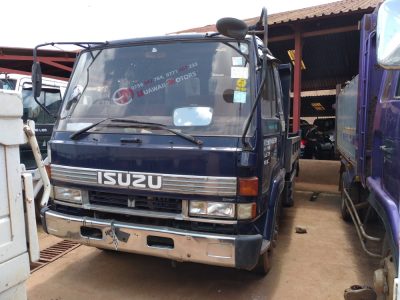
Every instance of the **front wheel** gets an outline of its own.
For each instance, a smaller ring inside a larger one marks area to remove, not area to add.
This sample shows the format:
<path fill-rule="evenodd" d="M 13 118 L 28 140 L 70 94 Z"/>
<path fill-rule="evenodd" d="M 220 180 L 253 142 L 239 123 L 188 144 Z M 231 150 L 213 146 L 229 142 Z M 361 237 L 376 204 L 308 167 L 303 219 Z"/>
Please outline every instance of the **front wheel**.
<path fill-rule="evenodd" d="M 272 248 L 269 248 L 264 254 L 260 255 L 257 265 L 254 267 L 252 271 L 256 273 L 261 275 L 265 275 L 269 272 L 271 268 Z"/>

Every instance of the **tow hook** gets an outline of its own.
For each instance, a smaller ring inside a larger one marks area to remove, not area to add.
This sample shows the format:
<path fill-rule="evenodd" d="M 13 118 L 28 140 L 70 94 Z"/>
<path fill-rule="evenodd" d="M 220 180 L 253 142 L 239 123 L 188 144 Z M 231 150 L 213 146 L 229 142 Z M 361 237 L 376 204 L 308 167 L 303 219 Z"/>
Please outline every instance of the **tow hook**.
<path fill-rule="evenodd" d="M 375 300 L 377 299 L 377 295 L 373 289 L 371 287 L 367 286 L 354 285 L 344 291 L 344 299 L 347 300 Z"/>

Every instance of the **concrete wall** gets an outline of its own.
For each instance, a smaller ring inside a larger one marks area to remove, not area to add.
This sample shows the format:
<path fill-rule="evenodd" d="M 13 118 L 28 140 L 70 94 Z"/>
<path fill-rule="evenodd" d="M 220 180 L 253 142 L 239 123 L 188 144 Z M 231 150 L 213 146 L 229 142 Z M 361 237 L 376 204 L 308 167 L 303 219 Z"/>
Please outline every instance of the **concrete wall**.
<path fill-rule="evenodd" d="M 339 192 L 338 188 L 340 163 L 339 161 L 318 160 L 314 160 L 300 159 L 300 170 L 299 177 L 296 178 L 296 190 L 305 190 L 319 192 Z"/>

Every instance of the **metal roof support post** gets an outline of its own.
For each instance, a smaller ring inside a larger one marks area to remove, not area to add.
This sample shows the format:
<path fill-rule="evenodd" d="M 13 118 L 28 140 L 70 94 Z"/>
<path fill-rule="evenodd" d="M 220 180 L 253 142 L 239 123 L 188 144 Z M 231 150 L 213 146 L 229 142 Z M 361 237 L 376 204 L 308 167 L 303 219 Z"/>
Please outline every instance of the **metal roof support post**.
<path fill-rule="evenodd" d="M 298 132 L 300 128 L 300 118 L 301 96 L 301 72 L 302 50 L 302 37 L 301 32 L 299 27 L 295 27 L 295 49 L 294 72 L 294 77 L 293 100 L 293 132 Z"/>

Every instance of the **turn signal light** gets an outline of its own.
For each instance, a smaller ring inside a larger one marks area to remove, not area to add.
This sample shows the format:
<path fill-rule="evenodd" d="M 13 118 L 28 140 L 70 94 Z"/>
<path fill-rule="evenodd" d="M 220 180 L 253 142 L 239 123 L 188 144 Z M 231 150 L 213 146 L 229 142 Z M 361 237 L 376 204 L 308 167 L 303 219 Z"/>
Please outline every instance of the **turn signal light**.
<path fill-rule="evenodd" d="M 250 177 L 248 178 L 239 178 L 239 195 L 242 196 L 257 196 L 258 194 L 258 181 L 259 181 L 257 177 Z"/>
<path fill-rule="evenodd" d="M 240 220 L 250 219 L 254 219 L 255 218 L 257 214 L 257 210 L 256 203 L 239 203 L 237 206 L 237 218 Z"/>

